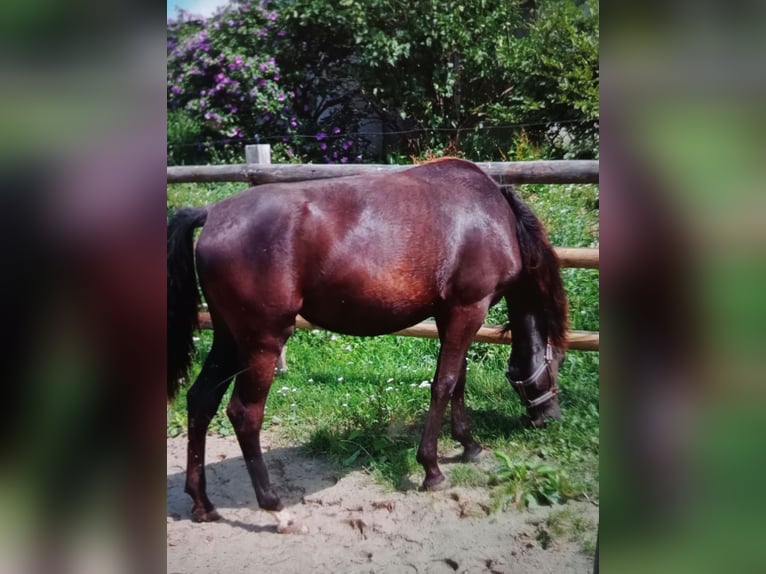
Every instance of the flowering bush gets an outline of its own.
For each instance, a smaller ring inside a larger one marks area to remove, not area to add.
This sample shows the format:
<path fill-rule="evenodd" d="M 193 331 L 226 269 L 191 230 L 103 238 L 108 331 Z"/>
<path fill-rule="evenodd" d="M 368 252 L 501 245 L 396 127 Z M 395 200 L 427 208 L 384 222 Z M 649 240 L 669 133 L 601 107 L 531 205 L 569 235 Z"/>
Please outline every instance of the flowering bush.
<path fill-rule="evenodd" d="M 168 145 L 170 162 L 199 161 L 201 154 L 208 160 L 241 160 L 246 143 L 270 143 L 277 161 L 316 159 L 321 161 L 342 163 L 361 160 L 357 142 L 344 136 L 340 127 L 331 125 L 320 130 L 308 104 L 297 105 L 294 91 L 288 88 L 276 60 L 269 52 L 277 40 L 285 36 L 286 32 L 280 25 L 278 13 L 269 7 L 269 1 L 256 2 L 241 0 L 218 9 L 212 17 L 204 20 L 181 10 L 177 19 L 168 21 L 168 42 L 167 93 L 169 114 Z M 197 132 L 194 143 L 190 143 L 189 126 L 196 126 Z M 325 123 L 334 119 L 326 114 Z"/>
<path fill-rule="evenodd" d="M 254 8 L 249 2 L 227 5 L 208 20 L 198 19 L 182 11 L 177 20 L 168 22 L 168 107 L 171 112 L 179 110 L 201 127 L 198 144 L 205 146 L 212 157 L 243 153 L 244 143 L 265 140 L 276 135 L 288 139 L 298 126 L 297 118 L 291 115 L 293 94 L 280 86 L 280 72 L 274 58 L 260 50 L 257 42 L 245 41 L 251 37 L 263 37 L 276 32 L 276 14 L 262 7 Z"/>

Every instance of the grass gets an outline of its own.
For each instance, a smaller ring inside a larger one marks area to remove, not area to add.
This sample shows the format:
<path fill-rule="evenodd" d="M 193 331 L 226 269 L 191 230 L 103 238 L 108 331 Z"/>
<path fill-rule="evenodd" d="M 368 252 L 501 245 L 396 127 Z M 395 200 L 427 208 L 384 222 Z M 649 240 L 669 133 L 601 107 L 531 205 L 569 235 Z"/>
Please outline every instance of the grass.
<path fill-rule="evenodd" d="M 579 512 L 570 508 L 562 508 L 551 512 L 545 520 L 545 527 L 540 529 L 541 534 L 549 541 L 556 539 L 567 539 L 579 545 L 582 551 L 586 554 L 591 555 L 595 552 L 596 542 L 595 527 L 591 520 L 585 517 Z"/>
<path fill-rule="evenodd" d="M 410 475 L 422 472 L 414 458 L 429 400 L 429 387 L 436 365 L 439 341 L 391 336 L 372 338 L 349 337 L 318 330 L 298 330 L 287 344 L 288 372 L 276 376 L 266 407 L 264 425 L 290 441 L 333 461 L 341 468 L 364 468 L 392 488 L 407 488 Z M 560 371 L 560 404 L 565 417 L 541 430 L 527 428 L 523 406 L 502 375 L 510 351 L 508 346 L 476 343 L 470 348 L 466 402 L 475 438 L 497 456 L 497 467 L 488 473 L 471 464 L 454 466 L 449 477 L 457 485 L 493 488 L 497 508 L 510 504 L 549 503 L 569 497 L 598 498 L 599 353 L 570 351 Z M 520 185 L 519 192 L 546 225 L 554 246 L 598 246 L 598 212 L 593 208 L 598 186 L 584 185 L 558 186 Z M 569 299 L 571 329 L 599 330 L 598 270 L 564 269 L 562 273 Z M 242 190 L 242 184 L 181 184 L 168 187 L 168 207 L 206 204 Z M 168 436 L 177 436 L 186 428 L 185 392 L 168 410 Z M 212 334 L 207 331 L 198 334 L 197 354 L 189 377 L 193 380 L 211 347 Z M 211 423 L 210 432 L 225 436 L 234 434 L 222 408 Z M 489 311 L 487 323 L 504 324 L 506 311 L 503 302 Z M 440 439 L 440 449 L 456 445 L 449 435 L 447 415 Z"/>

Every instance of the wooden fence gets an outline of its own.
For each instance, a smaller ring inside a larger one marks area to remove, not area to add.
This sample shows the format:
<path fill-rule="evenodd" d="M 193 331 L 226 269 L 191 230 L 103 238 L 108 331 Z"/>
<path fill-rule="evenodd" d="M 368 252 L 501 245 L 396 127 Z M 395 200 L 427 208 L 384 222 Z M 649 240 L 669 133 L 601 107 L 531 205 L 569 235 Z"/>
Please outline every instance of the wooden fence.
<path fill-rule="evenodd" d="M 413 166 L 411 165 L 329 164 L 250 164 L 242 164 L 197 166 L 172 166 L 167 168 L 167 183 L 210 182 L 244 182 L 254 185 L 322 179 L 354 175 L 400 171 Z M 532 183 L 551 184 L 574 183 L 599 183 L 599 162 L 595 160 L 558 160 L 548 161 L 535 161 L 507 162 L 477 162 L 478 166 L 499 183 Z"/>
<path fill-rule="evenodd" d="M 353 175 L 399 171 L 413 166 L 356 164 L 315 165 L 311 164 L 270 164 L 270 146 L 247 146 L 247 160 L 251 163 L 240 164 L 205 166 L 168 166 L 167 171 L 167 183 L 243 182 L 252 186 L 270 183 L 291 182 L 339 177 Z M 574 183 L 599 183 L 599 162 L 587 160 L 556 160 L 549 161 L 493 162 L 475 162 L 500 184 L 536 183 L 551 184 Z M 599 250 L 590 248 L 556 247 L 555 249 L 563 267 L 578 268 L 599 268 Z M 570 349 L 576 350 L 599 351 L 599 332 L 581 331 L 570 331 L 567 337 Z M 483 325 L 476 334 L 474 341 L 505 344 L 510 344 L 511 338 L 509 333 L 502 334 L 500 325 Z M 404 336 L 439 338 L 434 321 L 425 321 L 394 334 Z M 299 316 L 296 322 L 296 328 L 311 329 L 318 328 Z M 200 313 L 200 327 L 212 328 L 209 313 Z"/>

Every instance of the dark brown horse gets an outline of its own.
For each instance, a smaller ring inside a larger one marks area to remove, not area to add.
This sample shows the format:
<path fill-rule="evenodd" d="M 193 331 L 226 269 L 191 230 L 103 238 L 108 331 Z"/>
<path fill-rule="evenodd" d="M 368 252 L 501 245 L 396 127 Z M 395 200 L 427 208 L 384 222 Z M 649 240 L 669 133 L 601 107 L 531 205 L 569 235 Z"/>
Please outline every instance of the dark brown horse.
<path fill-rule="evenodd" d="M 364 336 L 392 333 L 434 316 L 441 344 L 428 413 L 416 458 L 425 468 L 424 488 L 433 487 L 445 480 L 437 464 L 437 438 L 448 400 L 451 404 L 451 435 L 463 445 L 465 459 L 473 459 L 482 451 L 471 435 L 464 404 L 467 351 L 489 308 L 503 297 L 507 298 L 513 345 L 506 375 L 526 405 L 534 425 L 559 416 L 557 373 L 564 351 L 568 312 L 557 259 L 538 220 L 512 191 L 498 187 L 481 169 L 467 161 L 446 158 L 392 174 L 369 175 L 253 188 L 202 209 L 180 209 L 168 223 L 168 397 L 172 398 L 188 368 L 199 302 L 194 263 L 193 229 L 204 225 L 196 246 L 196 273 L 209 306 L 214 328 L 214 342 L 199 377 L 188 392 L 189 435 L 186 491 L 193 499 L 193 519 L 203 522 L 219 517 L 206 494 L 204 468 L 205 434 L 231 379 L 237 378 L 227 413 L 233 425 L 261 508 L 278 509 L 281 502 L 272 490 L 260 449 L 260 431 L 267 397 L 281 349 L 293 331 L 298 313 L 314 324 L 341 333 Z"/>

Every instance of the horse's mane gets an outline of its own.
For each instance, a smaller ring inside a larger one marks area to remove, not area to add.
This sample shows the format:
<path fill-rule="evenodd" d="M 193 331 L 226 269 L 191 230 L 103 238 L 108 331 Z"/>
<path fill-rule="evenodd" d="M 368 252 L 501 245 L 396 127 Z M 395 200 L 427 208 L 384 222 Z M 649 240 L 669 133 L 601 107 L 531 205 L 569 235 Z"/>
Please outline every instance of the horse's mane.
<path fill-rule="evenodd" d="M 501 191 L 516 216 L 516 232 L 522 260 L 521 277 L 513 289 L 514 299 L 526 302 L 543 321 L 551 344 L 560 348 L 565 348 L 568 325 L 568 311 L 567 300 L 561 277 L 559 260 L 547 237 L 543 224 L 525 203 L 520 199 L 511 186 L 500 186 Z M 504 330 L 511 330 L 508 325 Z"/>

